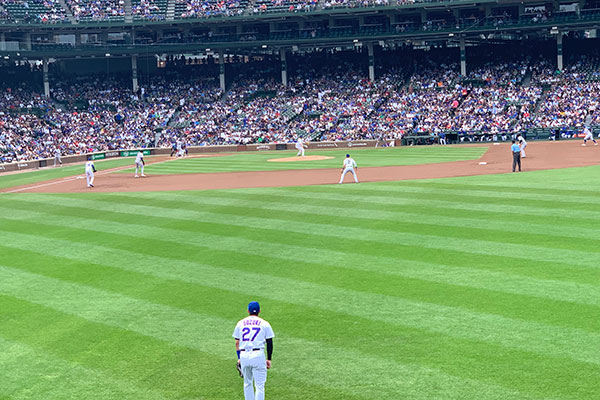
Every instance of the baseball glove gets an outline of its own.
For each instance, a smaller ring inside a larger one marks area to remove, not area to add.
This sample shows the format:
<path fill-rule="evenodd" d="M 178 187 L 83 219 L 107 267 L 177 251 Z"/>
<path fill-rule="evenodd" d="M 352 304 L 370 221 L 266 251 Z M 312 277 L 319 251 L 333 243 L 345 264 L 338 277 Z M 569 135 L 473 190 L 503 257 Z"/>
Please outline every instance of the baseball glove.
<path fill-rule="evenodd" d="M 241 364 L 238 362 L 236 362 L 236 369 L 240 377 L 243 378 L 243 372 L 242 374 Z"/>

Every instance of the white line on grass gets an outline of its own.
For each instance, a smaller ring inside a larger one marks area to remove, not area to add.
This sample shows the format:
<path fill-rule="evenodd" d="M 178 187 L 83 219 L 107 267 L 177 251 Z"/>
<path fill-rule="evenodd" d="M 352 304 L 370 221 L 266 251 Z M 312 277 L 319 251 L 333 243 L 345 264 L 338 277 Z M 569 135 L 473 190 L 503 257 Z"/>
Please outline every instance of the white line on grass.
<path fill-rule="evenodd" d="M 0 192 L 0 194 L 5 193 L 15 193 L 24 191 L 34 189 L 45 187 L 61 183 L 63 183 L 79 179 L 83 179 L 86 177 L 83 175 L 78 175 L 76 176 L 68 177 L 61 180 L 51 181 L 36 185 L 30 186 L 25 187 L 8 191 Z M 132 165 L 117 167 L 101 171 L 96 173 L 96 175 L 104 175 L 110 173 L 132 168 Z M 176 159 L 166 159 L 168 160 L 159 161 L 148 164 L 152 165 L 178 160 Z"/>

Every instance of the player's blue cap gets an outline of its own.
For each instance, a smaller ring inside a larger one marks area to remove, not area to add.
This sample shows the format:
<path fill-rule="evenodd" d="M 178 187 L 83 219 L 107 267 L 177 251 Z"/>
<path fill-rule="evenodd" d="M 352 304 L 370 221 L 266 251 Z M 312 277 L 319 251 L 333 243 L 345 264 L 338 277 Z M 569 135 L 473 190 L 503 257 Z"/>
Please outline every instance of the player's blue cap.
<path fill-rule="evenodd" d="M 260 312 L 260 306 L 258 302 L 254 301 L 253 301 L 248 304 L 248 311 L 252 313 Z"/>
<path fill-rule="evenodd" d="M 350 155 L 348 154 L 346 154 L 346 157 L 350 157 Z"/>

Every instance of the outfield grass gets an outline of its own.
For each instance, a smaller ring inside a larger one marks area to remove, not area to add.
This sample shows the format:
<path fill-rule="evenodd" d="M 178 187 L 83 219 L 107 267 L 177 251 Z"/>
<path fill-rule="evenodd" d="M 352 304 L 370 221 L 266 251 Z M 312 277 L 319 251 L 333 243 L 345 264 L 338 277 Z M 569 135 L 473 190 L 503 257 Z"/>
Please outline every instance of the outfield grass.
<path fill-rule="evenodd" d="M 295 157 L 298 152 L 292 151 L 244 152 L 218 157 L 194 158 L 175 159 L 170 162 L 147 166 L 146 170 L 147 174 L 168 174 L 224 172 L 302 169 L 337 168 L 341 166 L 346 154 L 350 153 L 360 167 L 375 166 L 411 165 L 479 159 L 488 148 L 483 146 L 474 147 L 470 146 L 420 146 L 416 147 L 374 148 L 358 148 L 327 150 L 308 150 L 306 155 L 318 155 L 332 157 L 332 159 L 300 162 L 269 162 L 268 160 L 280 158 Z M 122 173 L 131 173 L 133 169 L 122 171 Z"/>
<path fill-rule="evenodd" d="M 273 367 L 267 383 L 268 399 L 595 399 L 600 397 L 600 312 L 599 221 L 600 166 L 465 178 L 322 186 L 192 192 L 51 194 L 0 194 L 0 399 L 240 399 L 243 383 L 234 370 L 233 328 L 250 300 L 258 300 L 276 333 Z"/>

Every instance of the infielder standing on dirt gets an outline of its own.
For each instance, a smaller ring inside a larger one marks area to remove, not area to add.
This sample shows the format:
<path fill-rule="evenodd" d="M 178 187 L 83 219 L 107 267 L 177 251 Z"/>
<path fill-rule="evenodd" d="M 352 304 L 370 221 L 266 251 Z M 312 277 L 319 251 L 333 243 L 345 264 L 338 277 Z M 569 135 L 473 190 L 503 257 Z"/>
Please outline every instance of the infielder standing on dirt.
<path fill-rule="evenodd" d="M 585 134 L 583 146 L 586 146 L 586 142 L 589 140 L 592 140 L 595 146 L 599 145 L 593 137 L 593 134 L 590 128 L 591 126 L 593 115 L 594 110 L 590 110 L 584 121 L 584 128 L 583 133 Z"/>
<path fill-rule="evenodd" d="M 143 154 L 142 150 L 139 150 L 136 156 L 135 163 L 135 173 L 134 178 L 138 178 L 138 169 L 140 170 L 142 178 L 143 177 L 147 176 L 145 175 L 144 174 L 144 170 L 145 162 L 143 158 Z"/>
<path fill-rule="evenodd" d="M 525 149 L 527 147 L 527 143 L 523 136 L 519 134 L 518 138 L 521 151 L 521 158 L 526 158 L 526 154 Z"/>
<path fill-rule="evenodd" d="M 585 134 L 584 141 L 585 142 L 581 145 L 584 146 L 586 146 L 586 142 L 591 139 L 596 147 L 598 145 L 597 141 L 593 138 L 593 134 L 588 126 L 584 127 L 583 133 Z"/>
<path fill-rule="evenodd" d="M 87 187 L 90 188 L 90 187 L 94 187 L 93 183 L 94 181 L 94 174 L 96 171 L 95 166 L 93 162 L 91 157 L 88 157 L 88 161 L 85 165 L 85 170 Z"/>
<path fill-rule="evenodd" d="M 353 174 L 355 183 L 358 183 L 357 173 L 356 175 L 355 169 L 357 169 L 357 165 L 355 161 L 351 158 L 349 154 L 346 154 L 346 158 L 344 160 L 342 170 L 342 174 L 340 179 L 339 184 L 342 184 L 345 176 L 349 171 Z"/>
<path fill-rule="evenodd" d="M 236 326 L 232 335 L 235 340 L 236 349 L 238 360 L 238 366 L 244 379 L 244 396 L 245 400 L 265 400 L 265 384 L 267 376 L 267 369 L 271 369 L 271 359 L 273 348 L 273 341 L 274 333 L 269 323 L 257 315 L 260 313 L 260 306 L 258 302 L 253 301 L 248 304 L 248 310 L 249 316 L 239 321 Z M 266 347 L 266 359 L 265 356 L 265 345 Z"/>
<path fill-rule="evenodd" d="M 304 140 L 300 137 L 298 137 L 297 141 L 295 146 L 298 151 L 297 156 L 304 156 L 305 154 L 305 149 L 307 146 L 304 142 Z"/>

